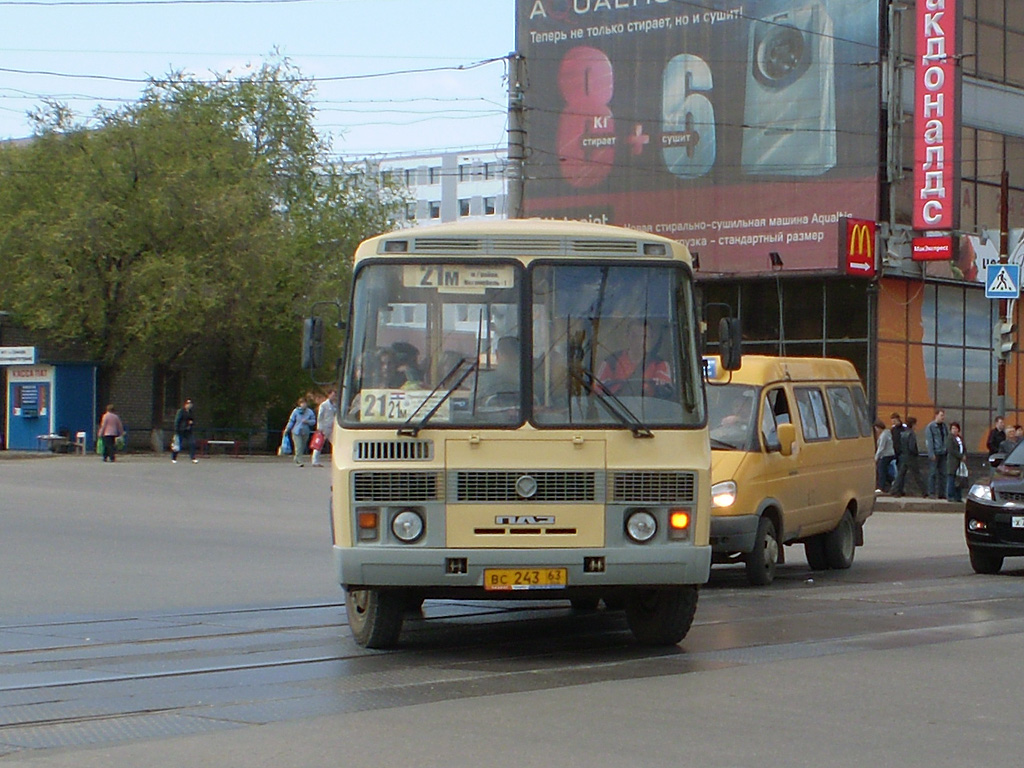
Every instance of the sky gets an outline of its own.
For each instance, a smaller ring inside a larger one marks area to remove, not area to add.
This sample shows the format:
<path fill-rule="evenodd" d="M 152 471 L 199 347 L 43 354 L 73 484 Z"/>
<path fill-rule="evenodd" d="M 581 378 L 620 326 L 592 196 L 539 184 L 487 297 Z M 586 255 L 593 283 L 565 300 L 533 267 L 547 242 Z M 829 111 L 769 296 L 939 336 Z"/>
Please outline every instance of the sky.
<path fill-rule="evenodd" d="M 28 137 L 33 131 L 27 113 L 51 98 L 65 104 L 84 119 L 98 106 L 109 110 L 138 99 L 147 79 L 182 70 L 200 79 L 260 64 L 278 50 L 316 83 L 317 129 L 331 140 L 334 154 L 344 159 L 425 153 L 444 149 L 499 148 L 506 146 L 506 55 L 514 49 L 514 0 L 0 0 L 0 140 Z"/>

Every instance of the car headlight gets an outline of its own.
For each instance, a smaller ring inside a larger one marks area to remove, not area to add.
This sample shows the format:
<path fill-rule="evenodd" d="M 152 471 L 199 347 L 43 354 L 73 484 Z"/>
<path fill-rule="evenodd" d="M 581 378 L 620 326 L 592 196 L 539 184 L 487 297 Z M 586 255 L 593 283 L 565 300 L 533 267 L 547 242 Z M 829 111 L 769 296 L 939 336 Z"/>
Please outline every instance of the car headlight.
<path fill-rule="evenodd" d="M 422 535 L 424 528 L 424 522 L 422 517 L 418 512 L 408 509 L 398 513 L 393 519 L 391 525 L 392 531 L 397 538 L 402 541 L 408 543 L 414 542 Z"/>
<path fill-rule="evenodd" d="M 717 508 L 727 508 L 733 505 L 736 501 L 737 487 L 736 483 L 730 480 L 714 484 L 711 489 L 713 506 Z"/>
<path fill-rule="evenodd" d="M 639 543 L 647 542 L 654 536 L 657 531 L 657 520 L 649 511 L 641 510 L 631 513 L 626 521 L 626 531 L 630 538 Z"/>
<path fill-rule="evenodd" d="M 968 495 L 973 498 L 982 501 L 991 502 L 993 498 L 991 486 L 987 484 L 973 484 Z"/>

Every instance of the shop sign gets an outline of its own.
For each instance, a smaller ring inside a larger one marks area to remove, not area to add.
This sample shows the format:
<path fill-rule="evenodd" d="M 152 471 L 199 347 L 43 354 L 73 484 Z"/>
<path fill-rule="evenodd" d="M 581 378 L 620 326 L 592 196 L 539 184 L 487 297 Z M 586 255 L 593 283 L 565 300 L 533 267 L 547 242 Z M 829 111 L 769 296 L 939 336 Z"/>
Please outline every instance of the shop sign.
<path fill-rule="evenodd" d="M 36 348 L 33 346 L 0 346 L 0 365 L 32 365 L 36 363 Z"/>
<path fill-rule="evenodd" d="M 957 0 L 919 0 L 916 5 L 915 115 L 914 128 L 914 180 L 913 227 L 920 230 L 956 228 L 959 203 L 956 187 L 957 98 L 958 94 Z"/>
<path fill-rule="evenodd" d="M 951 261 L 954 257 L 954 244 L 952 236 L 939 236 L 937 237 L 918 237 L 912 239 L 912 261 Z"/>

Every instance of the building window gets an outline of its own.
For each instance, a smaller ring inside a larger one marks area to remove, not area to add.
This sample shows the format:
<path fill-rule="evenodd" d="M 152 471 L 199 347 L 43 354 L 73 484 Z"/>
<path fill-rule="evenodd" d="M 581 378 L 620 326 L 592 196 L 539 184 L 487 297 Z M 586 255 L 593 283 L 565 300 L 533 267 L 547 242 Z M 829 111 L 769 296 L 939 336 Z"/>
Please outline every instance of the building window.
<path fill-rule="evenodd" d="M 467 198 L 463 198 L 458 200 L 459 208 L 459 217 L 468 217 L 470 214 L 470 200 Z"/>
<path fill-rule="evenodd" d="M 439 219 L 441 214 L 441 205 L 439 201 L 431 201 L 429 204 L 429 214 L 431 219 Z"/>
<path fill-rule="evenodd" d="M 442 169 L 439 167 L 430 167 L 428 170 L 428 184 L 436 184 L 440 183 L 442 175 Z"/>
<path fill-rule="evenodd" d="M 404 174 L 404 180 L 406 186 L 415 186 L 416 182 L 416 169 L 405 169 Z"/>
<path fill-rule="evenodd" d="M 484 211 L 485 215 L 495 215 L 496 211 L 496 197 L 484 197 L 483 200 L 484 207 Z"/>
<path fill-rule="evenodd" d="M 471 166 L 467 164 L 460 164 L 458 167 L 458 178 L 460 182 L 469 181 L 471 177 Z"/>
<path fill-rule="evenodd" d="M 413 221 L 417 218 L 417 206 L 415 202 L 411 202 L 406 204 L 406 220 Z"/>

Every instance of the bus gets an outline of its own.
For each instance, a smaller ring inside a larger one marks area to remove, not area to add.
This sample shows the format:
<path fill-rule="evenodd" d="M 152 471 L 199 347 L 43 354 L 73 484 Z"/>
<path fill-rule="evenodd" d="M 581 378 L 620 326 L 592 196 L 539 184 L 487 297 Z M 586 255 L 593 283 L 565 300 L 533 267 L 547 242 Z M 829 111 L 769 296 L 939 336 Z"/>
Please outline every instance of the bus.
<path fill-rule="evenodd" d="M 561 599 L 578 609 L 624 609 L 633 637 L 646 645 L 678 644 L 688 632 L 710 565 L 710 451 L 691 258 L 684 245 L 659 236 L 600 224 L 530 220 L 471 222 L 400 230 L 368 239 L 355 251 L 352 286 L 340 372 L 338 416 L 331 435 L 333 480 L 330 514 L 335 565 L 353 637 L 360 646 L 385 649 L 398 643 L 405 615 L 428 599 Z M 303 360 L 323 359 L 322 318 L 309 318 Z"/>

